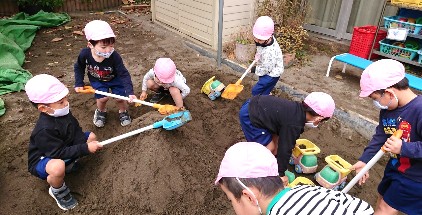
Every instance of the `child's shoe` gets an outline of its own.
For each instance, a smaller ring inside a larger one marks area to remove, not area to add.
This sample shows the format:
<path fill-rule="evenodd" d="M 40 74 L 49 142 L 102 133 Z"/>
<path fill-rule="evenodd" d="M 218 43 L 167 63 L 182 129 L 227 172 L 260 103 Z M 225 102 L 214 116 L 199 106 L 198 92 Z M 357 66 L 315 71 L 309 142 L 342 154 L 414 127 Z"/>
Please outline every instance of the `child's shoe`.
<path fill-rule="evenodd" d="M 101 112 L 100 110 L 96 109 L 95 112 L 93 120 L 93 124 L 94 122 L 95 126 L 100 127 L 98 128 L 104 127 L 105 123 L 106 123 L 106 119 L 107 113 L 105 112 Z"/>
<path fill-rule="evenodd" d="M 75 198 L 71 195 L 69 188 L 67 187 L 61 191 L 60 191 L 57 193 L 53 192 L 52 187 L 49 188 L 49 193 L 51 197 L 53 197 L 56 201 L 57 205 L 63 210 L 68 210 L 74 208 L 78 203 Z"/>
<path fill-rule="evenodd" d="M 158 92 L 155 93 L 150 100 L 151 103 L 156 103 L 160 101 L 165 97 L 169 95 L 169 92 L 164 90 L 163 86 L 162 88 L 161 86 L 158 91 Z"/>
<path fill-rule="evenodd" d="M 126 126 L 130 124 L 131 123 L 131 119 L 129 115 L 127 109 L 126 111 L 119 113 L 119 118 L 122 126 Z"/>

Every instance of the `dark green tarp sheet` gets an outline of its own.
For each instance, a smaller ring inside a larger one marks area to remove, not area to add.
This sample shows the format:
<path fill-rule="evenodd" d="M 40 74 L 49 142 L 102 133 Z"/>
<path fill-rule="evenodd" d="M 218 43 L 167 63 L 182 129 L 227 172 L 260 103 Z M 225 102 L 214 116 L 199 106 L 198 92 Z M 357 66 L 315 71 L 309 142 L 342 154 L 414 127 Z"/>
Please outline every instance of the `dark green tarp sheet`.
<path fill-rule="evenodd" d="M 53 13 L 41 11 L 31 16 L 24 13 L 19 13 L 10 18 L 0 20 L 0 95 L 12 92 L 23 90 L 25 83 L 33 76 L 27 71 L 22 68 L 25 58 L 25 52 L 31 45 L 37 31 L 42 27 L 50 27 L 59 26 L 70 21 L 70 16 L 65 13 Z M 0 105 L 0 114 L 2 109 Z"/>
<path fill-rule="evenodd" d="M 58 26 L 70 21 L 70 16 L 64 13 L 51 13 L 41 11 L 29 17 L 26 13 L 19 13 L 8 19 L 1 19 L 0 22 L 0 95 L 15 91 L 19 91 L 23 89 L 26 82 L 32 75 L 21 67 L 24 62 L 25 56 L 24 52 L 30 47 L 38 29 L 42 27 L 49 27 Z"/>

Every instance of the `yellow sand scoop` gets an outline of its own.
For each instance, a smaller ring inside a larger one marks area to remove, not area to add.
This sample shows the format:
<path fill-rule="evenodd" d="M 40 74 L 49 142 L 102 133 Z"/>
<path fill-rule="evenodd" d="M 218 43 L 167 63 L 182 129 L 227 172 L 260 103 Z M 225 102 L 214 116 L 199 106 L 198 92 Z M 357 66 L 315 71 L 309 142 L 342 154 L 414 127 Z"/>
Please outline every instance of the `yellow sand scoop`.
<path fill-rule="evenodd" d="M 145 105 L 150 106 L 154 108 L 157 108 L 160 113 L 161 114 L 165 115 L 182 111 L 182 109 L 172 105 L 164 105 L 153 103 L 148 102 L 137 99 L 134 99 L 133 102 L 138 103 Z M 129 101 L 130 99 L 127 97 L 122 96 L 110 93 L 97 90 L 93 89 L 91 86 L 85 86 L 84 85 L 83 90 L 79 90 L 78 93 L 93 93 L 102 95 L 116 98 Z"/>
<path fill-rule="evenodd" d="M 222 94 L 222 96 L 223 98 L 232 100 L 243 90 L 244 86 L 240 84 L 243 79 L 246 75 L 251 69 L 255 64 L 258 61 L 254 60 L 249 66 L 247 69 L 238 81 L 234 84 L 230 84 L 227 86 Z"/>

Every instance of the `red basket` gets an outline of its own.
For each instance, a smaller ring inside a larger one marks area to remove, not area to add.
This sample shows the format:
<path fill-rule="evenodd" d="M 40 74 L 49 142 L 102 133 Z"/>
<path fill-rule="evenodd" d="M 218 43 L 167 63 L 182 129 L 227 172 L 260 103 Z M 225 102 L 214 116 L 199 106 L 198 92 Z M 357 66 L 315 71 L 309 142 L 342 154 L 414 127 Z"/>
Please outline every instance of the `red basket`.
<path fill-rule="evenodd" d="M 371 51 L 372 45 L 377 27 L 375 26 L 368 26 L 370 25 L 366 26 L 354 27 L 349 53 L 360 57 L 366 59 L 368 59 L 369 55 Z M 383 39 L 387 37 L 387 32 L 384 30 L 379 30 L 375 42 L 374 49 L 379 49 L 379 45 L 380 46 L 378 42 Z M 379 57 L 377 55 L 373 54 L 372 53 L 371 59 Z"/>

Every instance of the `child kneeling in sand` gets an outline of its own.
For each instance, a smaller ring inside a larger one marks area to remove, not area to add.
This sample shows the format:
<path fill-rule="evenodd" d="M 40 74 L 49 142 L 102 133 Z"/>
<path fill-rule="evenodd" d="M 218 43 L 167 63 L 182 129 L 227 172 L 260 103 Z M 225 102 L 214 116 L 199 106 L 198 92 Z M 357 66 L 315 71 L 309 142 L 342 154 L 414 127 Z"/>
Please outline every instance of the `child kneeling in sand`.
<path fill-rule="evenodd" d="M 232 146 L 227 150 L 221 163 L 218 175 L 215 184 L 220 186 L 223 191 L 231 202 L 236 214 L 240 215 L 253 214 L 268 214 L 272 215 L 281 214 L 289 215 L 306 214 L 345 214 L 349 215 L 354 214 L 359 215 L 374 214 L 373 208 L 366 202 L 339 191 L 330 190 L 319 186 L 299 185 L 292 188 L 284 187 L 281 178 L 279 177 L 277 161 L 273 154 L 264 146 L 258 143 L 252 142 L 241 142 Z"/>
<path fill-rule="evenodd" d="M 145 75 L 143 79 L 142 88 L 142 92 L 140 96 L 140 100 L 145 100 L 147 96 L 147 88 L 155 92 L 154 96 L 151 98 L 150 102 L 154 103 L 158 102 L 166 96 L 170 94 L 174 101 L 176 106 L 180 108 L 184 108 L 183 100 L 190 92 L 190 88 L 186 84 L 186 80 L 180 71 L 176 69 L 175 63 L 169 58 L 159 58 L 156 62 L 154 68 L 150 69 Z"/>
<path fill-rule="evenodd" d="M 50 186 L 49 193 L 56 201 L 59 207 L 64 210 L 72 209 L 77 205 L 77 201 L 74 199 L 64 181 L 65 173 L 71 172 L 78 158 L 95 152 L 102 147 L 96 140 L 95 134 L 91 132 L 83 132 L 78 122 L 69 109 L 70 106 L 67 97 L 69 91 L 66 86 L 53 76 L 45 74 L 41 74 L 33 77 L 26 83 L 25 90 L 29 99 L 40 112 L 39 118 L 31 135 L 28 152 L 28 169 L 30 173 L 48 182 Z"/>

